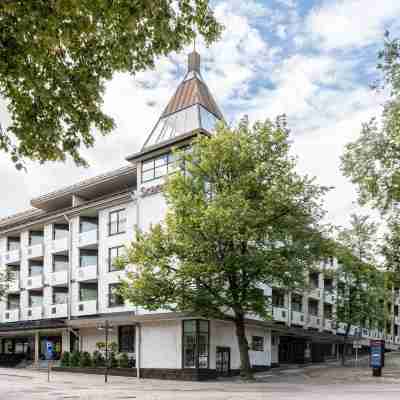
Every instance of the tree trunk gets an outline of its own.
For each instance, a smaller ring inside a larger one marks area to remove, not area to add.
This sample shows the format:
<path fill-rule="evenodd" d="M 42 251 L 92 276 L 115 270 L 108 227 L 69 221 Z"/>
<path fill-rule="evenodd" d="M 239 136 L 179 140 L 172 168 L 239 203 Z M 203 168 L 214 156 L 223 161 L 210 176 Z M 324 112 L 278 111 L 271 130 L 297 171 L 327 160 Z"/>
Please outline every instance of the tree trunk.
<path fill-rule="evenodd" d="M 238 341 L 240 356 L 241 365 L 241 369 L 240 374 L 242 378 L 247 379 L 253 379 L 253 375 L 251 369 L 249 354 L 249 347 L 247 339 L 245 333 L 245 325 L 243 316 L 240 316 L 235 319 L 236 334 Z"/>

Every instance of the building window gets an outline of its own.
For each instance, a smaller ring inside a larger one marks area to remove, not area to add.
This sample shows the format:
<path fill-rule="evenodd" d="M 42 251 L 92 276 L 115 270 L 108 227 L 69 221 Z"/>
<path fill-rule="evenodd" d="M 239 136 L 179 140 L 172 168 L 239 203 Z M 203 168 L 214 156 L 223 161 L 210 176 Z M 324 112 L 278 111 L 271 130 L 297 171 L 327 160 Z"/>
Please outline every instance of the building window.
<path fill-rule="evenodd" d="M 283 291 L 278 289 L 274 289 L 273 287 L 272 292 L 272 303 L 273 307 L 275 307 L 284 308 L 285 304 L 285 296 Z"/>
<path fill-rule="evenodd" d="M 310 273 L 309 277 L 310 281 L 310 285 L 312 289 L 317 289 L 319 286 L 319 273 L 315 272 L 311 273 Z"/>
<path fill-rule="evenodd" d="M 125 233 L 126 227 L 126 209 L 122 209 L 120 210 L 113 211 L 109 213 L 109 235 L 113 235 L 118 234 Z"/>
<path fill-rule="evenodd" d="M 90 301 L 97 300 L 97 292 L 98 288 L 97 287 L 97 283 L 80 283 L 79 288 L 79 301 Z"/>
<path fill-rule="evenodd" d="M 68 270 L 69 264 L 69 259 L 67 255 L 53 255 L 53 272 L 57 272 L 64 271 Z"/>
<path fill-rule="evenodd" d="M 42 244 L 44 240 L 44 232 L 42 231 L 30 231 L 29 234 L 29 246 L 33 246 L 35 245 Z"/>
<path fill-rule="evenodd" d="M 332 319 L 333 317 L 333 308 L 331 304 L 324 303 L 324 317 L 327 319 Z"/>
<path fill-rule="evenodd" d="M 7 310 L 14 310 L 19 308 L 20 302 L 20 296 L 18 295 L 8 295 L 7 300 Z"/>
<path fill-rule="evenodd" d="M 155 158 L 150 159 L 142 162 L 142 183 L 150 181 L 156 179 L 160 178 L 168 174 L 172 174 L 178 170 L 179 159 L 177 155 L 173 153 L 168 153 Z"/>
<path fill-rule="evenodd" d="M 119 282 L 115 284 L 110 284 L 109 287 L 109 302 L 108 300 L 109 307 L 113 307 L 124 306 L 124 301 L 123 297 L 117 292 L 120 286 Z"/>
<path fill-rule="evenodd" d="M 125 246 L 119 246 L 110 248 L 109 249 L 108 264 L 109 268 L 109 272 L 112 272 L 117 270 L 120 268 L 117 268 L 114 264 L 115 259 L 123 255 L 124 247 Z"/>
<path fill-rule="evenodd" d="M 43 293 L 41 292 L 29 292 L 29 307 L 35 307 L 42 306 L 43 302 Z"/>
<path fill-rule="evenodd" d="M 251 350 L 256 351 L 264 351 L 264 338 L 260 336 L 252 336 L 251 349 Z"/>
<path fill-rule="evenodd" d="M 80 267 L 83 268 L 81 267 L 97 266 L 98 260 L 98 250 L 81 249 L 80 252 Z"/>
<path fill-rule="evenodd" d="M 20 238 L 12 237 L 8 237 L 7 240 L 7 251 L 12 251 L 21 249 L 20 248 Z"/>
<path fill-rule="evenodd" d="M 53 288 L 53 303 L 54 305 L 59 304 L 67 304 L 68 302 L 68 288 Z"/>
<path fill-rule="evenodd" d="M 292 307 L 292 311 L 298 312 L 302 312 L 303 307 L 302 302 L 303 304 L 303 299 L 301 295 L 297 294 L 292 294 L 292 304 L 291 302 Z"/>
<path fill-rule="evenodd" d="M 313 316 L 318 316 L 319 303 L 318 301 L 313 299 L 309 299 L 308 308 L 309 314 Z"/>
<path fill-rule="evenodd" d="M 97 218 L 85 217 L 80 217 L 80 233 L 90 232 L 98 229 L 98 220 Z"/>
<path fill-rule="evenodd" d="M 124 353 L 135 353 L 135 326 L 119 326 L 118 328 L 119 344 L 119 352 Z"/>
<path fill-rule="evenodd" d="M 53 240 L 63 239 L 64 238 L 68 237 L 69 232 L 69 228 L 68 224 L 54 224 L 53 227 Z"/>
<path fill-rule="evenodd" d="M 182 343 L 183 347 L 183 368 L 209 368 L 209 321 L 203 320 L 185 320 L 183 323 L 183 339 Z"/>
<path fill-rule="evenodd" d="M 37 276 L 42 274 L 43 270 L 43 263 L 42 261 L 38 261 L 30 260 L 29 263 L 29 277 Z"/>

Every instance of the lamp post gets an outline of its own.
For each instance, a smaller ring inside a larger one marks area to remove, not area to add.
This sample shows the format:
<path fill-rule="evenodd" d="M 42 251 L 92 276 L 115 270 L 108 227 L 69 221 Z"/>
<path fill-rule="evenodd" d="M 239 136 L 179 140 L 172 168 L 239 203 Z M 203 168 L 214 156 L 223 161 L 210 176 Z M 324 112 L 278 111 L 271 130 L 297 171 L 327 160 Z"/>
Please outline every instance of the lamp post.
<path fill-rule="evenodd" d="M 110 324 L 108 320 L 105 320 L 104 324 L 101 324 L 97 326 L 98 330 L 103 331 L 104 329 L 105 335 L 105 374 L 104 376 L 106 384 L 108 381 L 108 370 L 109 366 L 108 347 L 109 333 L 113 330 L 113 326 Z"/>

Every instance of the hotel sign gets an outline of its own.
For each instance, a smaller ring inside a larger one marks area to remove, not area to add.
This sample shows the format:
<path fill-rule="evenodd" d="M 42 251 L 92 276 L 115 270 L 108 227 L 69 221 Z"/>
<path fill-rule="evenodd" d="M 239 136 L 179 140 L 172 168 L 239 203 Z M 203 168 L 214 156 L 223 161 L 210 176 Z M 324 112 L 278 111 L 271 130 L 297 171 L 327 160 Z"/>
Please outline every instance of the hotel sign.
<path fill-rule="evenodd" d="M 157 185 L 156 185 L 148 187 L 141 187 L 140 196 L 141 197 L 145 197 L 149 196 L 162 192 L 164 185 L 165 184 L 159 184 Z"/>

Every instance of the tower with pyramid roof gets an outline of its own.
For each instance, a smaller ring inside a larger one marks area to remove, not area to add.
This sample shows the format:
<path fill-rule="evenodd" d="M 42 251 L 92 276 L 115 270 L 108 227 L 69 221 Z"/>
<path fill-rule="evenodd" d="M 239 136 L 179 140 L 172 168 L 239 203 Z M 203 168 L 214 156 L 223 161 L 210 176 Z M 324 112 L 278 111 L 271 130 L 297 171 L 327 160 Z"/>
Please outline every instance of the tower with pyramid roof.
<path fill-rule="evenodd" d="M 127 160 L 132 162 L 162 148 L 177 144 L 190 138 L 200 133 L 209 134 L 213 131 L 217 122 L 223 120 L 223 116 L 216 102 L 210 92 L 201 74 L 201 69 L 200 56 L 195 50 L 188 55 L 188 70 L 183 80 L 179 85 L 144 144 L 140 152 L 128 157 Z"/>

